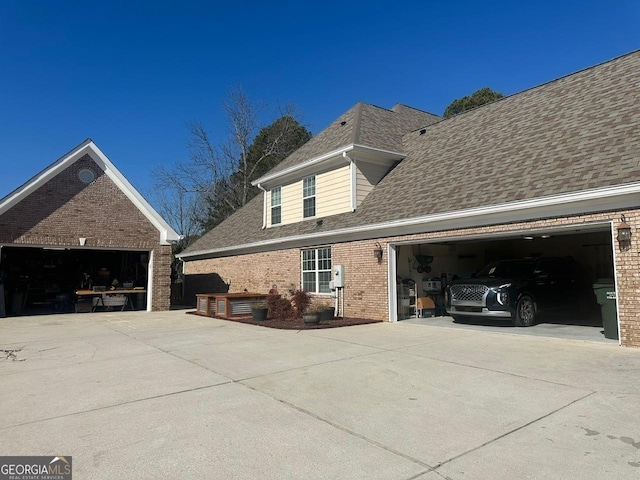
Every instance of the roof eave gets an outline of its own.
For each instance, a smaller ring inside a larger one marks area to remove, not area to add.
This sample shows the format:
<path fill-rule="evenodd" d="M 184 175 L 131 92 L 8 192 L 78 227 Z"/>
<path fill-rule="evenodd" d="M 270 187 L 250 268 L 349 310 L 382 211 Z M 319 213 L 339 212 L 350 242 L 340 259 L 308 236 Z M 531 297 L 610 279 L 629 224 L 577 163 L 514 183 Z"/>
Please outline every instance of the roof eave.
<path fill-rule="evenodd" d="M 352 157 L 356 157 L 362 160 L 380 163 L 392 163 L 402 159 L 406 156 L 404 153 L 385 150 L 353 143 L 305 161 L 271 174 L 267 174 L 259 178 L 251 183 L 255 186 L 260 185 L 264 186 L 270 184 L 283 183 L 290 179 L 299 178 L 309 175 L 327 168 L 333 163 L 343 162 L 343 153 L 350 153 Z"/>
<path fill-rule="evenodd" d="M 528 200 L 409 218 L 356 227 L 350 227 L 314 234 L 293 236 L 220 248 L 203 250 L 179 254 L 178 257 L 186 261 L 190 261 L 214 257 L 252 253 L 273 249 L 296 248 L 325 242 L 330 243 L 406 235 L 439 231 L 454 230 L 538 219 L 580 214 L 586 211 L 594 213 L 633 207 L 637 206 L 640 192 L 640 182 L 631 184 L 601 188 Z"/>
<path fill-rule="evenodd" d="M 0 200 L 0 216 L 78 160 L 88 154 L 103 170 L 109 177 L 155 227 L 160 232 L 160 244 L 167 245 L 179 240 L 180 236 L 151 206 L 129 182 L 91 139 L 87 139 L 69 152 L 61 157 L 52 164 L 34 176 L 22 185 Z"/>

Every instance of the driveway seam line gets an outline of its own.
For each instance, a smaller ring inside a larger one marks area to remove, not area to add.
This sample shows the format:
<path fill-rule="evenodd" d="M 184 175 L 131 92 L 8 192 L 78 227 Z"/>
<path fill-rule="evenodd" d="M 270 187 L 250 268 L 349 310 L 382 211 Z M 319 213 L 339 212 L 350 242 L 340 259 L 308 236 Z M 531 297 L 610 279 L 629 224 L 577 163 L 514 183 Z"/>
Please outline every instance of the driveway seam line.
<path fill-rule="evenodd" d="M 95 412 L 146 401 L 161 398 L 202 390 L 219 386 L 233 384 L 233 381 L 226 381 L 220 383 L 212 384 L 179 391 L 162 394 L 118 403 L 111 405 L 103 406 L 69 413 L 57 416 L 40 419 L 13 425 L 2 427 L 0 427 L 0 431 L 16 428 L 24 426 L 73 416 L 82 414 Z"/>
<path fill-rule="evenodd" d="M 564 405 L 558 408 L 553 410 L 546 414 L 496 437 L 480 445 L 446 460 L 440 463 L 434 467 L 434 471 L 442 466 L 469 454 L 495 442 L 512 434 L 536 423 L 543 419 L 547 418 L 568 407 L 582 401 L 596 393 L 597 392 L 591 392 Z"/>
<path fill-rule="evenodd" d="M 428 469 L 428 472 L 423 472 L 419 475 L 422 475 L 431 471 L 435 471 L 437 467 L 433 467 L 425 462 L 393 449 L 383 444 L 369 438 L 359 433 L 332 422 L 303 408 L 282 399 L 280 399 L 249 385 L 243 383 L 241 384 L 253 391 L 266 396 L 274 400 L 328 425 L 350 435 L 361 439 L 388 452 L 401 457 Z M 409 480 L 417 477 L 411 477 Z"/>
<path fill-rule="evenodd" d="M 388 348 L 368 345 L 363 343 L 356 343 L 358 342 L 344 340 L 328 337 L 321 335 L 314 335 L 308 334 L 306 335 L 315 338 L 320 338 L 328 340 L 332 340 L 341 342 L 353 345 L 374 348 L 384 351 L 390 352 L 397 351 L 401 349 L 417 347 L 441 342 L 443 340 L 426 341 L 422 343 L 418 343 L 410 345 L 401 346 L 393 348 Z"/>
<path fill-rule="evenodd" d="M 401 352 L 418 358 L 431 360 L 454 365 L 471 368 L 494 373 L 502 374 L 518 378 L 529 380 L 533 380 L 553 385 L 561 386 L 575 389 L 590 392 L 590 394 L 596 393 L 596 391 L 588 388 L 578 387 L 576 386 L 539 378 L 535 377 L 531 377 L 515 373 L 492 369 L 484 367 L 457 362 L 449 360 L 445 360 L 431 357 L 410 352 Z"/>
<path fill-rule="evenodd" d="M 179 356 L 169 351 L 165 350 L 160 347 L 155 345 L 151 345 L 143 341 L 122 332 L 118 332 L 120 333 L 128 338 L 141 343 L 150 347 L 164 354 L 172 356 L 172 357 L 188 363 L 199 368 L 218 375 L 224 378 L 229 382 L 235 382 L 235 380 L 221 373 L 204 366 L 196 363 L 192 361 Z"/>
<path fill-rule="evenodd" d="M 300 366 L 291 368 L 257 375 L 236 380 L 236 382 L 241 383 L 246 381 L 278 374 L 292 372 L 303 369 L 311 368 L 316 366 L 320 366 L 359 358 L 386 353 L 386 350 L 379 350 L 381 351 L 370 352 L 337 359 L 329 360 L 322 362 L 305 365 Z"/>

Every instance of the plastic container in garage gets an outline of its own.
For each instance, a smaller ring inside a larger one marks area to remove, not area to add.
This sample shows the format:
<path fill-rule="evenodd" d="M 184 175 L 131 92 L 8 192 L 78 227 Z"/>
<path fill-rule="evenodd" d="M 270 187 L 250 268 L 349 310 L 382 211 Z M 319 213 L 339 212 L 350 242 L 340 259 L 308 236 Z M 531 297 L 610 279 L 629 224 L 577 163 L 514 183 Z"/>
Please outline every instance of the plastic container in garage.
<path fill-rule="evenodd" d="M 604 334 L 605 338 L 619 340 L 616 302 L 616 294 L 614 280 L 598 280 L 592 285 L 596 296 L 597 302 L 601 307 L 601 312 L 604 330 Z"/>
<path fill-rule="evenodd" d="M 423 290 L 427 292 L 438 292 L 442 290 L 442 286 L 441 279 L 436 277 L 437 278 L 424 278 L 422 281 Z"/>

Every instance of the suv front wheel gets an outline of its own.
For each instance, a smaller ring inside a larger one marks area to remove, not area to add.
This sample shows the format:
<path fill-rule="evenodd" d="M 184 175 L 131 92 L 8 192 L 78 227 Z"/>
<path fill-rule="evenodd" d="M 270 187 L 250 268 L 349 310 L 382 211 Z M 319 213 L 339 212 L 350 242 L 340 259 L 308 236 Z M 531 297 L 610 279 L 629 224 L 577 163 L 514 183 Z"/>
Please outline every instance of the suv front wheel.
<path fill-rule="evenodd" d="M 520 327 L 527 327 L 535 325 L 535 321 L 536 313 L 535 303 L 532 298 L 528 295 L 523 295 L 518 301 L 516 309 L 514 322 L 515 326 Z"/>

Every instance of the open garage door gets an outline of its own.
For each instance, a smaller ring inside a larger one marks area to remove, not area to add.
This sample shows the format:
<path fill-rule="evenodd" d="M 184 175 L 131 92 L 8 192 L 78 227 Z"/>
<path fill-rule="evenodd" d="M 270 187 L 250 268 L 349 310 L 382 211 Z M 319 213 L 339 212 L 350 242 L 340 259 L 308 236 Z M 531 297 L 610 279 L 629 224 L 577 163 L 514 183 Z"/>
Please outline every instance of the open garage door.
<path fill-rule="evenodd" d="M 141 251 L 105 250 L 3 246 L 0 250 L 0 270 L 4 272 L 4 279 L 6 311 L 8 315 L 19 315 L 76 312 L 78 297 L 75 293 L 81 289 L 92 291 L 108 290 L 112 289 L 117 293 L 126 289 L 137 292 L 127 296 L 127 308 L 143 310 L 147 308 L 147 291 L 149 275 L 149 251 Z M 100 310 L 106 309 L 102 304 Z"/>
<path fill-rule="evenodd" d="M 397 320 L 431 316 L 449 317 L 445 307 L 445 287 L 454 280 L 470 278 L 491 262 L 513 259 L 538 259 L 549 257 L 568 259 L 578 267 L 580 277 L 588 286 L 605 279 L 611 283 L 614 276 L 614 265 L 611 226 L 607 224 L 530 231 L 495 235 L 401 244 L 395 245 L 395 294 L 395 314 Z M 535 319 L 541 325 L 582 325 L 602 329 L 600 310 L 592 294 L 586 301 L 576 302 L 577 298 L 560 298 L 560 303 L 579 304 L 584 308 L 573 310 L 569 308 L 549 309 Z M 456 316 L 456 321 L 472 325 L 511 326 L 512 318 L 472 315 L 470 310 L 467 315 Z"/>

